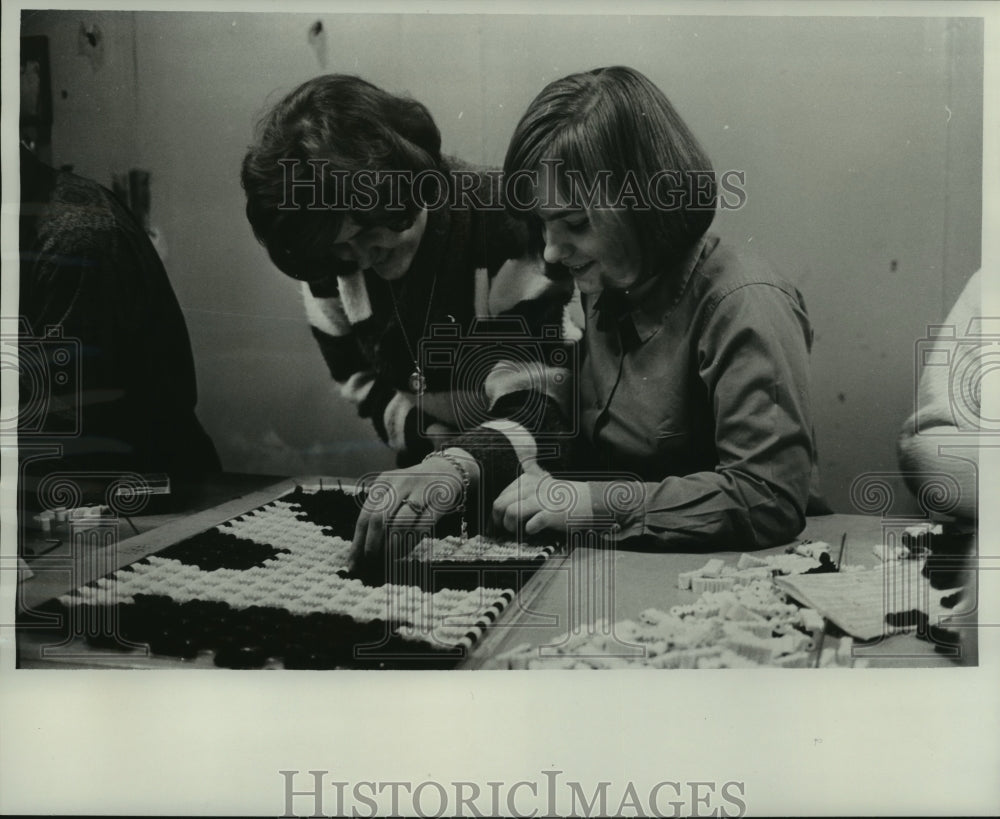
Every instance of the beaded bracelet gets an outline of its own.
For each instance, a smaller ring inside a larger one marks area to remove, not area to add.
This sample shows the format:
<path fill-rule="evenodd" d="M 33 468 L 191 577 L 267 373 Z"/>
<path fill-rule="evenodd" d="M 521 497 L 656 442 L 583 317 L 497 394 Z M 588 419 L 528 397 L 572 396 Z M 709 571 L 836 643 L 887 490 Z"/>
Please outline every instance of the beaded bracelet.
<path fill-rule="evenodd" d="M 459 473 L 462 483 L 461 513 L 461 537 L 463 540 L 468 538 L 468 526 L 466 518 L 466 505 L 468 497 L 468 493 L 471 482 L 469 473 L 460 459 L 454 455 L 442 450 L 436 450 L 428 454 L 422 461 L 426 461 L 434 457 L 441 457 L 457 469 Z"/>

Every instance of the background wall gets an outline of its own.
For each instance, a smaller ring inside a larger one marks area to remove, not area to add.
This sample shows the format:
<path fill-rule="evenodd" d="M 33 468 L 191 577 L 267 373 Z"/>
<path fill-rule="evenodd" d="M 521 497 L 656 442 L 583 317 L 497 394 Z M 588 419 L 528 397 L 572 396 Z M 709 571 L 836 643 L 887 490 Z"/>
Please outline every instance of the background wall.
<path fill-rule="evenodd" d="M 982 21 L 974 19 L 518 16 L 514 15 L 328 15 L 25 11 L 21 33 L 50 36 L 54 101 L 53 160 L 110 185 L 111 174 L 139 166 L 152 172 L 152 220 L 168 245 L 167 268 L 188 322 L 198 369 L 201 417 L 230 471 L 351 474 L 392 465 L 390 453 L 334 392 L 305 323 L 296 285 L 272 268 L 245 221 L 238 172 L 256 118 L 285 92 L 318 72 L 345 71 L 424 101 L 438 120 L 446 151 L 477 163 L 499 164 L 519 114 L 546 82 L 571 72 L 605 64 L 632 64 L 663 88 L 703 142 L 717 169 L 746 171 L 746 206 L 720 215 L 716 228 L 735 243 L 753 246 L 803 290 L 817 334 L 812 360 L 814 411 L 826 491 L 837 511 L 852 511 L 848 487 L 860 473 L 895 470 L 895 438 L 901 422 L 912 411 L 915 343 L 941 318 L 979 262 L 982 159 Z M 105 35 L 103 60 L 95 61 L 79 43 L 80 24 L 99 26 Z M 317 19 L 324 25 L 317 48 L 307 34 Z"/>

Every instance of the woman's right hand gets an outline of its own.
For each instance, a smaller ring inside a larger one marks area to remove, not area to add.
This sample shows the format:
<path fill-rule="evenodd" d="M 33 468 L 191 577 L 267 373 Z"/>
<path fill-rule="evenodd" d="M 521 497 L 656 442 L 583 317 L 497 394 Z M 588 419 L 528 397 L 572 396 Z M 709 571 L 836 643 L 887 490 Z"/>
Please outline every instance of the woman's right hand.
<path fill-rule="evenodd" d="M 496 527 L 518 535 L 522 532 L 526 535 L 533 535 L 545 530 L 556 532 L 565 532 L 570 524 L 584 525 L 595 519 L 591 488 L 589 483 L 582 481 L 573 481 L 556 478 L 542 469 L 536 467 L 528 469 L 499 494 L 493 505 L 493 522 Z"/>
<path fill-rule="evenodd" d="M 379 562 L 405 557 L 416 545 L 422 533 L 431 532 L 435 523 L 445 515 L 463 507 L 471 486 L 478 484 L 479 472 L 478 463 L 465 451 L 454 448 L 447 450 L 447 457 L 434 452 L 421 463 L 408 468 L 383 473 L 367 485 L 367 497 L 356 524 L 349 560 L 349 570 L 353 572 L 363 567 L 372 568 Z M 393 548 L 393 554 L 386 555 L 386 548 Z"/>

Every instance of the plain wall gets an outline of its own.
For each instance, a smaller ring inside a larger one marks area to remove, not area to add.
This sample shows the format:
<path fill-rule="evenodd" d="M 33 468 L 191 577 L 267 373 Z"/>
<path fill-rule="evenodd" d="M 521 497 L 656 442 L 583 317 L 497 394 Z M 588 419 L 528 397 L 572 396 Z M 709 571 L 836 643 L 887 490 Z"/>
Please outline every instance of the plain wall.
<path fill-rule="evenodd" d="M 230 471 L 353 475 L 392 466 L 392 455 L 335 391 L 304 319 L 297 285 L 274 270 L 245 221 L 238 171 L 257 117 L 282 94 L 307 78 L 328 71 L 355 73 L 392 91 L 409 93 L 429 106 L 442 132 L 445 151 L 474 162 L 498 165 L 520 113 L 545 83 L 571 72 L 607 64 L 632 64 L 663 88 L 704 144 L 717 170 L 745 170 L 746 205 L 719 215 L 715 228 L 734 243 L 757 249 L 803 291 L 816 332 L 812 361 L 814 416 L 826 493 L 837 511 L 853 511 L 850 484 L 863 473 L 896 471 L 895 436 L 913 405 L 915 344 L 946 310 L 979 263 L 982 159 L 982 21 L 975 19 L 620 16 L 238 14 L 51 11 L 25 14 L 22 33 L 49 35 L 54 97 L 53 159 L 109 185 L 111 173 L 138 166 L 152 172 L 152 222 L 168 243 L 167 268 L 187 319 L 198 369 L 201 417 Z M 78 47 L 79 23 L 99 23 L 106 35 L 104 63 L 96 69 Z M 317 19 L 324 25 L 322 50 L 309 45 L 308 30 Z"/>

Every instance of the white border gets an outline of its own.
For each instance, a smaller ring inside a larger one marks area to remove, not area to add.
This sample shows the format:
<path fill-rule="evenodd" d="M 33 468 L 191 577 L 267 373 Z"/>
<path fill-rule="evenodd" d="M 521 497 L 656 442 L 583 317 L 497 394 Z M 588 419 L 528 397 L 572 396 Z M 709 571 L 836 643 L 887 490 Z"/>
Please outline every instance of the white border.
<path fill-rule="evenodd" d="M 640 674 L 458 674 L 75 672 L 28 673 L 11 671 L 11 630 L 0 631 L 0 813 L 280 813 L 284 807 L 280 769 L 324 769 L 341 780 L 541 781 L 543 770 L 555 768 L 593 788 L 601 779 L 614 781 L 618 794 L 629 779 L 644 788 L 662 780 L 744 780 L 750 814 L 886 814 L 988 815 L 1000 812 L 1000 676 L 997 672 L 997 629 L 982 631 L 980 668 L 936 671 L 702 673 Z M 1000 181 L 1000 16 L 994 3 L 614 3 L 614 13 L 986 17 L 984 180 Z M 20 6 L 6 2 L 2 8 L 3 200 L 2 220 L 4 304 L 12 297 L 16 243 L 16 111 L 15 58 Z M 609 3 L 451 3 L 441 2 L 282 3 L 279 11 L 606 13 Z M 27 7 L 233 11 L 232 2 L 81 3 L 64 1 Z M 1000 205 L 996 184 L 984 186 L 983 267 L 997 272 Z M 983 620 L 1000 624 L 1000 571 L 982 575 Z M 981 548 L 987 552 L 998 529 L 996 503 L 983 503 Z M 5 452 L 0 502 L 6 512 L 12 508 L 14 469 Z M 14 602 L 7 583 L 0 592 L 0 616 L 9 623 Z M 4 556 L 13 540 L 13 516 L 2 515 Z M 1000 315 L 996 289 L 983 295 L 987 314 Z M 995 451 L 983 458 L 985 475 L 1000 475 Z M 239 11 L 270 11 L 276 4 L 240 2 Z M 995 496 L 996 484 L 983 478 L 983 500 Z M 7 371 L 3 373 L 4 401 L 15 394 Z"/>

